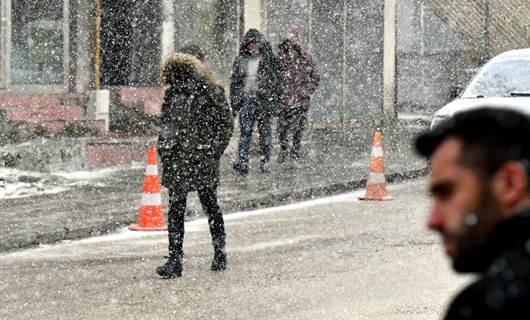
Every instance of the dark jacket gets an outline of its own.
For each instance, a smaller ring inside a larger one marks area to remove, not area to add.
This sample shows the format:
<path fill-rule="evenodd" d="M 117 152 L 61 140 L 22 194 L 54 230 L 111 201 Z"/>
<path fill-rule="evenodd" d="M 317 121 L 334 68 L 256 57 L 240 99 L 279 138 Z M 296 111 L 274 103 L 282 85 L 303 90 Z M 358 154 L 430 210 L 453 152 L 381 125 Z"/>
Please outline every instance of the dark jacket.
<path fill-rule="evenodd" d="M 258 85 L 257 96 L 260 111 L 272 114 L 276 113 L 279 109 L 279 101 L 281 93 L 280 67 L 278 58 L 274 53 L 269 42 L 266 41 L 261 33 L 254 29 L 250 29 L 245 35 L 240 48 L 239 53 L 233 64 L 232 70 L 230 90 L 230 98 L 232 109 L 237 112 L 241 109 L 243 101 L 245 95 L 243 91 L 247 74 L 247 67 L 250 56 L 247 49 L 249 44 L 253 42 L 257 43 L 260 51 L 260 61 L 258 69 L 257 78 Z"/>
<path fill-rule="evenodd" d="M 222 87 L 215 85 L 211 76 L 198 59 L 186 54 L 174 54 L 163 67 L 163 77 L 169 86 L 166 90 L 162 107 L 158 150 L 161 158 L 163 171 L 162 176 L 162 184 L 167 187 L 179 192 L 186 192 L 208 187 L 217 187 L 219 180 L 219 166 L 220 158 L 227 146 L 232 133 L 233 125 L 229 107 Z M 178 79 L 181 73 L 189 73 L 185 77 Z"/>
<path fill-rule="evenodd" d="M 310 105 L 311 96 L 318 86 L 320 79 L 314 60 L 308 53 L 302 51 L 301 47 L 290 40 L 285 40 L 279 46 L 280 52 L 279 56 L 282 75 L 282 94 L 281 103 L 283 109 L 297 108 L 301 107 L 308 111 Z"/>
<path fill-rule="evenodd" d="M 479 279 L 463 290 L 454 300 L 450 306 L 445 319 L 530 319 L 530 209 L 520 214 L 501 223 L 480 246 L 477 257 L 473 259 L 473 264 L 480 275 Z"/>

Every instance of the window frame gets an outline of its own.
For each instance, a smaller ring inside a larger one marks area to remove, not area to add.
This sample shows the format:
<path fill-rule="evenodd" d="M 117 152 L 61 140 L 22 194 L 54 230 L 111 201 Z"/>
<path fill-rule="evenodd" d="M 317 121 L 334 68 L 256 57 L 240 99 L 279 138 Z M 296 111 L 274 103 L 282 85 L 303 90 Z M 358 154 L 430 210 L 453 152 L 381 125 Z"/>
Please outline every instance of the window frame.
<path fill-rule="evenodd" d="M 0 59 L 0 88 L 18 92 L 22 91 L 32 93 L 50 92 L 57 93 L 67 92 L 69 86 L 70 64 L 70 0 L 63 0 L 63 26 L 62 30 L 63 34 L 63 80 L 61 84 L 12 84 L 11 79 L 11 56 L 12 44 L 11 40 L 12 28 L 12 10 L 11 3 L 18 0 L 0 0 L 0 18 L 1 16 L 0 48 L 3 58 Z"/>

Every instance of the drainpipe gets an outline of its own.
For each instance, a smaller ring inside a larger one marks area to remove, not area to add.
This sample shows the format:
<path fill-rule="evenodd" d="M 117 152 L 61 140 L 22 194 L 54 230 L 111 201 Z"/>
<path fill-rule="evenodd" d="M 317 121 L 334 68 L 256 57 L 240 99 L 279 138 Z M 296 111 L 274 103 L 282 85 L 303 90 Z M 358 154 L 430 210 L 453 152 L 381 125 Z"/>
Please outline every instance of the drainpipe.
<path fill-rule="evenodd" d="M 396 36 L 396 0 L 385 0 L 384 5 L 384 49 L 383 76 L 384 80 L 383 87 L 383 120 L 385 125 L 390 125 L 396 115 Z"/>
<path fill-rule="evenodd" d="M 93 90 L 88 92 L 87 117 L 92 120 L 104 120 L 104 132 L 108 134 L 110 122 L 109 114 L 110 104 L 110 95 L 109 90 L 101 90 L 101 75 L 100 71 L 101 57 L 101 24 L 102 0 L 96 0 L 95 5 L 95 16 L 96 20 L 95 33 L 94 56 L 94 75 Z"/>
<path fill-rule="evenodd" d="M 96 20 L 95 33 L 94 61 L 94 90 L 100 90 L 101 86 L 100 80 L 101 78 L 100 72 L 101 54 L 101 24 L 102 0 L 96 0 L 95 7 L 95 16 Z"/>

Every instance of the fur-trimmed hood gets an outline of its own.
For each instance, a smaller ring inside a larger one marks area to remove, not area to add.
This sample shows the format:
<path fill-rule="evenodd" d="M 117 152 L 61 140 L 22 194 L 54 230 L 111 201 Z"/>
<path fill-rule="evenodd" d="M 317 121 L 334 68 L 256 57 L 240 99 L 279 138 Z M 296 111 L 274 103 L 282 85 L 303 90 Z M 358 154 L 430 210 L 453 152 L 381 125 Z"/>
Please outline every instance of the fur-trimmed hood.
<path fill-rule="evenodd" d="M 192 79 L 205 84 L 206 85 L 210 85 L 214 84 L 214 79 L 212 74 L 204 65 L 200 60 L 192 55 L 179 52 L 175 52 L 169 56 L 167 60 L 163 64 L 161 70 L 161 80 L 164 85 L 172 85 L 176 84 L 178 80 L 188 80 Z"/>

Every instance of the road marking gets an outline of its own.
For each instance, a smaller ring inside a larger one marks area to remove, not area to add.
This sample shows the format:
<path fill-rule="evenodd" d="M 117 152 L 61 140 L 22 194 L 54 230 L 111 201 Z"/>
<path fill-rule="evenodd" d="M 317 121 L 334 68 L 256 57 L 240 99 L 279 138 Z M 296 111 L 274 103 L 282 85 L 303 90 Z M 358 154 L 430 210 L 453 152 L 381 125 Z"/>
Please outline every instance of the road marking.
<path fill-rule="evenodd" d="M 309 240 L 321 239 L 325 237 L 318 235 L 307 235 L 298 237 L 265 242 L 256 243 L 256 244 L 244 247 L 230 247 L 227 251 L 231 253 L 234 252 L 250 252 L 267 249 L 272 248 L 296 245 L 302 242 Z"/>

